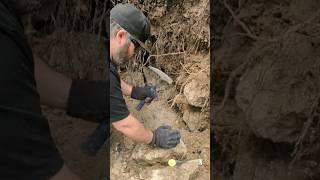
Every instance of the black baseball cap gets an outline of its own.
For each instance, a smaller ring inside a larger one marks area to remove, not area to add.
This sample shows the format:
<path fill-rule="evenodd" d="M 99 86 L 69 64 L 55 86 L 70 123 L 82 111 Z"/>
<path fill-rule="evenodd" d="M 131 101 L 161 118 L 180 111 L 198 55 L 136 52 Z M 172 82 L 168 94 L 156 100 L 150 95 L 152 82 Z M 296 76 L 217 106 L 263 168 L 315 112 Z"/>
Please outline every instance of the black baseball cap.
<path fill-rule="evenodd" d="M 144 43 L 145 43 L 148 38 L 150 35 L 150 23 L 146 16 L 138 9 L 132 5 L 130 4 L 123 4 L 119 3 L 115 7 L 111 9 L 110 14 L 110 18 L 112 19 L 117 23 L 131 35 L 134 40 L 138 42 L 140 46 L 150 53 L 152 53 L 151 52 Z"/>

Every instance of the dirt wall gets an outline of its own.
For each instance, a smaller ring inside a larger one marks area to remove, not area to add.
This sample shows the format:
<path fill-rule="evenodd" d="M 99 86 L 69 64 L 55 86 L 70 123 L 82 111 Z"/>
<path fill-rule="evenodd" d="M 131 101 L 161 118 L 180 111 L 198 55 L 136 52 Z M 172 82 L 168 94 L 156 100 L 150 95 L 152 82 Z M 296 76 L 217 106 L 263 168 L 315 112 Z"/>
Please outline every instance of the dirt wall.
<path fill-rule="evenodd" d="M 319 2 L 310 0 L 302 2 L 293 0 L 281 1 L 267 1 L 249 0 L 247 1 L 216 1 L 217 6 L 222 7 L 222 11 L 216 11 L 217 22 L 214 37 L 216 42 L 214 58 L 214 74 L 216 75 L 213 96 L 217 98 L 213 101 L 215 117 L 213 128 L 216 134 L 217 148 L 218 155 L 215 160 L 214 174 L 219 179 L 253 179 L 257 180 L 272 179 L 319 179 L 319 141 L 314 137 L 319 133 L 317 112 L 319 97 L 319 29 L 316 25 L 319 21 Z"/>

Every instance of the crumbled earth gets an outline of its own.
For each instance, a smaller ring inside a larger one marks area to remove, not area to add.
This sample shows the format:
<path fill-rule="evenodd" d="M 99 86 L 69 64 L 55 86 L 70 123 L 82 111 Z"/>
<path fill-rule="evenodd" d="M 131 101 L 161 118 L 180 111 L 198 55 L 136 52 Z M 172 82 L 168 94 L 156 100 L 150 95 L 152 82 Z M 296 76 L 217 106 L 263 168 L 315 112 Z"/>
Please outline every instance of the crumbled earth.
<path fill-rule="evenodd" d="M 254 180 L 281 179 L 288 179 L 303 180 L 320 178 L 319 163 L 320 141 L 316 137 L 320 134 L 319 117 L 319 83 L 320 73 L 319 28 L 316 24 L 320 22 L 319 2 L 311 0 L 302 2 L 297 0 L 275 1 L 231 1 L 214 1 L 213 4 L 223 9 L 212 13 L 219 22 L 215 22 L 214 34 L 215 48 L 213 72 L 213 92 L 214 99 L 212 103 L 215 118 L 212 125 L 215 133 L 216 148 L 212 151 L 217 153 L 214 158 L 213 177 L 220 179 Z"/>
<path fill-rule="evenodd" d="M 147 68 L 143 67 L 138 63 L 134 62 L 120 68 L 120 74 L 123 80 L 135 86 L 156 85 L 159 87 L 159 98 L 153 101 L 150 105 L 145 105 L 140 112 L 135 109 L 139 102 L 135 100 L 125 97 L 130 112 L 148 128 L 154 130 L 161 125 L 169 125 L 181 131 L 181 142 L 177 147 L 169 150 L 164 150 L 146 145 L 136 144 L 115 131 L 112 132 L 111 149 L 111 179 L 128 180 L 138 180 L 142 179 L 151 180 L 184 180 L 189 179 L 206 180 L 210 179 L 210 155 L 209 96 L 210 65 L 209 56 L 209 1 L 205 0 L 195 1 L 186 1 L 149 0 L 145 1 L 129 1 L 139 8 L 147 15 L 151 22 L 151 39 L 149 43 L 153 54 L 156 56 L 150 58 L 150 65 L 160 69 L 171 77 L 174 82 L 170 85 L 163 81 L 153 72 Z M 180 166 L 168 167 L 168 159 L 176 159 L 184 162 Z M 198 165 L 198 159 L 202 159 L 202 165 Z"/>

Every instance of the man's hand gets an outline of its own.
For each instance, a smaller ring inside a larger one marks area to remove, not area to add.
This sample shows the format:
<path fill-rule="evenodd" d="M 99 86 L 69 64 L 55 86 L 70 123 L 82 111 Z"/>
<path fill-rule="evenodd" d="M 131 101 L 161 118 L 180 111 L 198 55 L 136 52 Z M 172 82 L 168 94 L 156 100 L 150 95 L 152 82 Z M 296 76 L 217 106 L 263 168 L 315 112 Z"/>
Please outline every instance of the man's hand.
<path fill-rule="evenodd" d="M 157 95 L 156 88 L 153 86 L 146 86 L 144 87 L 133 87 L 132 89 L 131 98 L 139 100 L 145 100 L 148 96 L 151 99 L 153 99 L 157 97 Z"/>
<path fill-rule="evenodd" d="M 176 147 L 180 142 L 180 140 L 181 136 L 179 131 L 177 130 L 172 129 L 170 126 L 160 126 L 155 130 L 152 141 L 150 144 L 150 145 L 154 145 L 158 147 L 168 149 Z"/>

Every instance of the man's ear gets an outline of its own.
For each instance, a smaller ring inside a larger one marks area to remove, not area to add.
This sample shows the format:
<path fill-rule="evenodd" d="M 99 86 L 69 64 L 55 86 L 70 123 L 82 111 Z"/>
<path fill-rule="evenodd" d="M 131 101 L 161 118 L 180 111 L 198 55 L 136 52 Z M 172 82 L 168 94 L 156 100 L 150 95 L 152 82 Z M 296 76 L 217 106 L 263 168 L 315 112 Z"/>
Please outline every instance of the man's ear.
<path fill-rule="evenodd" d="M 119 43 L 122 44 L 126 39 L 127 32 L 124 30 L 119 30 L 117 34 L 116 33 L 116 38 Z"/>

